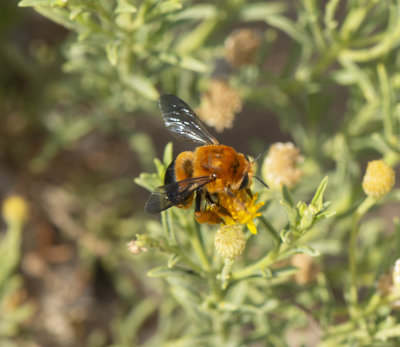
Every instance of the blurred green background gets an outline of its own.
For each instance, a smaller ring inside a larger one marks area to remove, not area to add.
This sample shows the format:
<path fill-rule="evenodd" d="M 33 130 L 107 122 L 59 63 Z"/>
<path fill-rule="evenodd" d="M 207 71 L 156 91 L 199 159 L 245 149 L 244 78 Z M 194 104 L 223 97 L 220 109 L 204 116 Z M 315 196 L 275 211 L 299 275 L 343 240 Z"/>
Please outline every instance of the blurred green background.
<path fill-rule="evenodd" d="M 223 0 L 215 4 L 200 1 L 58 0 L 22 0 L 2 0 L 0 8 L 0 191 L 3 202 L 11 195 L 21 195 L 29 206 L 29 217 L 24 228 L 2 221 L 0 259 L 4 272 L 0 276 L 0 346 L 97 346 L 176 345 L 180 337 L 192 332 L 185 311 L 171 295 L 167 281 L 145 275 L 152 267 L 167 263 L 167 255 L 152 251 L 134 256 L 127 251 L 126 244 L 138 234 L 161 235 L 162 228 L 158 218 L 145 215 L 143 209 L 148 193 L 132 181 L 143 172 L 154 172 L 153 159 L 162 157 L 165 146 L 171 137 L 164 128 L 156 101 L 162 92 L 174 93 L 194 107 L 199 106 L 214 79 L 224 79 L 240 93 L 243 107 L 234 120 L 232 128 L 217 134 L 219 141 L 252 156 L 265 152 L 271 143 L 293 141 L 304 157 L 302 182 L 292 191 L 297 201 L 310 199 L 323 177 L 329 176 L 327 197 L 337 215 L 304 242 L 323 254 L 319 261 L 324 273 L 313 287 L 295 287 L 290 281 L 267 289 L 260 284 L 258 290 L 286 303 L 274 311 L 263 308 L 269 331 L 236 344 L 243 346 L 298 346 L 299 332 L 304 333 L 306 346 L 314 346 L 329 334 L 331 325 L 348 323 L 346 333 L 355 332 L 351 338 L 343 337 L 332 344 L 395 346 L 399 343 L 398 313 L 385 302 L 373 307 L 365 328 L 353 324 L 346 311 L 349 274 L 347 249 L 352 214 L 364 198 L 361 183 L 367 160 L 383 158 L 393 167 L 399 162 L 400 6 L 399 1 L 264 1 Z M 398 257 L 400 192 L 397 185 L 390 196 L 374 210 L 362 227 L 361 252 L 357 259 L 360 264 L 361 299 L 368 308 L 372 307 L 379 277 L 388 271 Z M 252 28 L 261 41 L 253 60 L 241 66 L 229 64 L 223 42 L 239 28 Z M 265 215 L 272 224 L 282 226 L 287 222 L 280 209 L 278 193 L 263 192 L 260 198 L 269 201 Z M 262 233 L 260 242 L 250 248 L 261 254 L 271 248 L 272 240 Z M 245 336 L 257 323 L 245 313 L 239 335 Z M 174 142 L 174 154 L 193 146 Z M 213 233 L 215 229 L 203 227 L 202 232 Z M 364 336 L 357 329 L 371 333 Z M 386 328 L 391 332 L 378 334 Z"/>

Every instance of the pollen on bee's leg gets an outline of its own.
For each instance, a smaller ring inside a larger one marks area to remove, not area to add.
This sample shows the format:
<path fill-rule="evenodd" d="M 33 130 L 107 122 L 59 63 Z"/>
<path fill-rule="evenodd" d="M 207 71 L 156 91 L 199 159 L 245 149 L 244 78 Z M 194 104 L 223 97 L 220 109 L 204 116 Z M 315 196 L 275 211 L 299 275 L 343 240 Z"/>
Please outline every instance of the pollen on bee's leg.
<path fill-rule="evenodd" d="M 235 197 L 235 195 L 232 190 L 228 187 L 226 187 L 225 190 L 227 194 L 231 197 Z"/>
<path fill-rule="evenodd" d="M 214 224 L 218 224 L 222 222 L 222 219 L 215 213 L 211 211 L 197 211 L 199 212 L 195 212 L 195 217 L 198 223 L 203 224 L 203 223 Z"/>

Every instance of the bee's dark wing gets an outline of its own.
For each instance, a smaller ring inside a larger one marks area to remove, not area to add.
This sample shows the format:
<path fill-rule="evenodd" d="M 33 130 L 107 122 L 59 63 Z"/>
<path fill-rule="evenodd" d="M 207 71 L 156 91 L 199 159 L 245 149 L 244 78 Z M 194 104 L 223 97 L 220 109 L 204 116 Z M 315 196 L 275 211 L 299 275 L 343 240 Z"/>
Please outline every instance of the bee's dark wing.
<path fill-rule="evenodd" d="M 145 205 L 145 212 L 152 214 L 158 213 L 171 207 L 182 203 L 193 193 L 198 189 L 209 183 L 214 179 L 209 176 L 204 176 L 200 177 L 189 178 L 178 182 L 175 182 L 156 188 L 151 194 Z"/>
<path fill-rule="evenodd" d="M 159 106 L 167 129 L 177 138 L 181 140 L 189 140 L 202 145 L 215 145 L 219 142 L 208 131 L 190 107 L 184 102 L 176 96 L 171 94 L 163 94 L 159 100 Z"/>

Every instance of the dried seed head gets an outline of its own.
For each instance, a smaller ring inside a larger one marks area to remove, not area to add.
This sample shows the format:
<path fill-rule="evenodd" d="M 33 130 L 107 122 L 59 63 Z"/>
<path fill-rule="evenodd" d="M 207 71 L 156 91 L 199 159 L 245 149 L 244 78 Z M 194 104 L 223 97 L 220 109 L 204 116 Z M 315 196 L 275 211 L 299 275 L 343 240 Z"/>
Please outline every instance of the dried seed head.
<path fill-rule="evenodd" d="M 218 253 L 223 257 L 229 259 L 234 259 L 241 255 L 244 250 L 246 245 L 246 241 L 244 233 L 242 229 L 239 225 L 222 225 L 218 230 L 215 236 L 215 247 Z"/>
<path fill-rule="evenodd" d="M 215 128 L 219 133 L 225 128 L 230 128 L 232 127 L 235 114 L 241 110 L 242 106 L 242 102 L 240 94 L 237 90 L 231 88 L 227 82 L 223 80 L 216 79 L 211 81 L 209 91 L 203 95 L 200 106 L 197 110 L 199 116 L 207 125 Z"/>
<path fill-rule="evenodd" d="M 365 175 L 363 179 L 362 186 L 364 191 L 367 195 L 376 199 L 380 198 L 387 194 L 392 188 L 395 182 L 395 173 L 393 169 L 388 165 L 381 160 L 375 160 L 368 163 Z"/>
<path fill-rule="evenodd" d="M 9 224 L 14 224 L 20 225 L 25 223 L 27 219 L 28 215 L 28 206 L 24 198 L 16 195 L 8 197 L 3 203 L 2 210 L 2 214 L 5 221 Z"/>
<path fill-rule="evenodd" d="M 314 281 L 316 279 L 318 272 L 318 267 L 315 262 L 313 257 L 305 254 L 295 254 L 291 259 L 291 264 L 298 268 L 298 272 L 293 276 L 296 282 L 301 285 L 307 284 Z"/>
<path fill-rule="evenodd" d="M 272 187 L 279 188 L 283 186 L 284 184 L 290 188 L 294 186 L 301 178 L 302 174 L 301 170 L 297 168 L 297 164 L 301 162 L 303 158 L 300 153 L 300 149 L 296 147 L 291 142 L 283 143 L 277 142 L 270 147 L 269 152 L 262 165 L 261 172 L 262 170 L 262 178 Z"/>
<path fill-rule="evenodd" d="M 234 67 L 239 67 L 244 65 L 253 63 L 256 55 L 261 44 L 261 40 L 259 35 L 253 30 L 249 29 L 240 29 L 233 32 L 229 35 L 225 41 L 225 50 L 226 60 Z"/>

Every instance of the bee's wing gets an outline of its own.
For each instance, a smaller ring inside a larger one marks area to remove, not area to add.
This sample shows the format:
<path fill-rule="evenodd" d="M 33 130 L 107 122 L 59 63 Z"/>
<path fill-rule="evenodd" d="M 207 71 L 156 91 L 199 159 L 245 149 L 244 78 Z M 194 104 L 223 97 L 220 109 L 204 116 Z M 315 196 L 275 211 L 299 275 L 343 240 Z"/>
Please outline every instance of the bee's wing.
<path fill-rule="evenodd" d="M 214 179 L 209 176 L 203 176 L 201 177 L 196 177 L 190 178 L 177 182 L 175 182 L 156 188 L 151 194 L 145 205 L 145 212 L 152 214 L 158 213 L 171 207 L 182 203 L 193 193 L 198 189 L 209 183 Z"/>
<path fill-rule="evenodd" d="M 176 96 L 171 94 L 163 94 L 159 100 L 159 106 L 167 129 L 177 138 L 181 140 L 189 140 L 202 145 L 216 145 L 218 142 L 215 137 L 211 135 L 190 107 L 184 102 Z"/>

